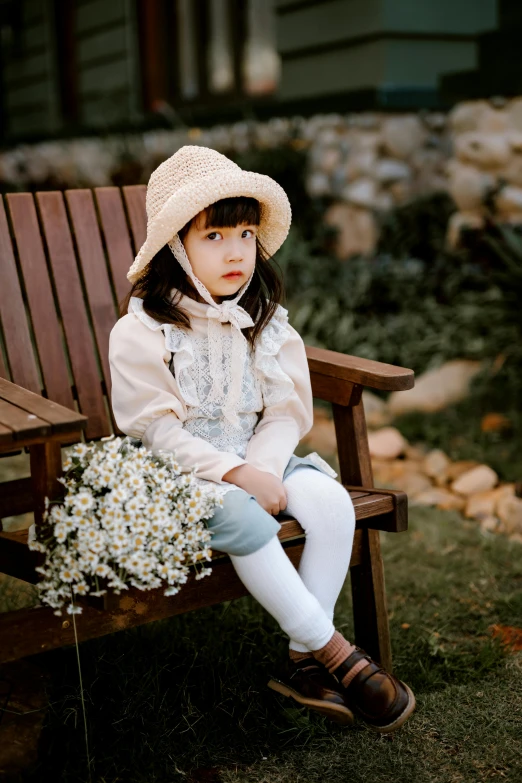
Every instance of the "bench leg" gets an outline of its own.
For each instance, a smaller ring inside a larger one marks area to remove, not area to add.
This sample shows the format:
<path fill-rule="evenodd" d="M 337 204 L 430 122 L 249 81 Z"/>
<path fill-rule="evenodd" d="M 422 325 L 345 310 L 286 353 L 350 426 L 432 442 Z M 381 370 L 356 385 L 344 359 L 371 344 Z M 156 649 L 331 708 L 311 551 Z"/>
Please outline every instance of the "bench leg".
<path fill-rule="evenodd" d="M 351 568 L 351 574 L 355 636 L 355 643 L 362 648 L 373 658 L 379 661 L 387 671 L 392 672 L 392 661 L 383 565 L 380 547 L 379 531 L 364 529 L 362 533 L 362 563 Z M 373 487 L 373 475 L 368 443 L 368 438 L 362 396 L 362 387 L 356 387 L 352 405 L 333 405 L 341 479 L 344 485 Z"/>
<path fill-rule="evenodd" d="M 30 455 L 31 478 L 33 490 L 35 525 L 42 524 L 44 508 L 44 500 L 46 496 L 53 500 L 64 496 L 63 486 L 56 479 L 62 475 L 61 446 L 59 442 L 50 441 L 40 444 L 36 444 L 29 447 Z"/>
<path fill-rule="evenodd" d="M 353 600 L 353 609 L 355 636 L 355 644 L 364 649 L 371 657 L 380 662 L 385 669 L 391 673 L 392 669 L 392 660 L 383 564 L 380 547 L 379 531 L 373 530 L 362 530 L 362 564 L 350 568 Z"/>

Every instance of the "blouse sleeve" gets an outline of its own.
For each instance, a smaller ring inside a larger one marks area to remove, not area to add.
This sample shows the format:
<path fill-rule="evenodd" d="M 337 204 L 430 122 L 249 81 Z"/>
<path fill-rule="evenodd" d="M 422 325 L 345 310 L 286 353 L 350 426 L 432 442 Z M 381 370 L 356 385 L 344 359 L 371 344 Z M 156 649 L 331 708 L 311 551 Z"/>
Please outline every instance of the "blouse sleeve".
<path fill-rule="evenodd" d="M 301 438 L 310 430 L 313 423 L 313 402 L 310 377 L 304 344 L 300 336 L 290 325 L 285 324 L 286 338 L 273 358 L 277 365 L 273 383 L 284 389 L 288 383 L 289 393 L 285 393 L 282 398 L 268 403 L 249 443 L 246 456 L 247 462 L 260 470 L 271 472 L 282 480 L 285 468 Z M 268 394 L 268 398 L 276 396 Z"/>
<path fill-rule="evenodd" d="M 227 472 L 246 461 L 233 454 L 220 451 L 206 441 L 193 435 L 182 427 L 186 417 L 186 408 L 183 402 L 175 379 L 168 367 L 171 355 L 165 346 L 165 338 L 161 329 L 152 330 L 140 321 L 132 312 L 117 321 L 110 335 L 109 354 L 112 388 L 112 407 L 117 425 L 125 434 L 141 439 L 144 445 L 152 450 L 167 449 L 176 453 L 176 458 L 182 466 L 196 467 L 196 476 L 219 483 Z"/>

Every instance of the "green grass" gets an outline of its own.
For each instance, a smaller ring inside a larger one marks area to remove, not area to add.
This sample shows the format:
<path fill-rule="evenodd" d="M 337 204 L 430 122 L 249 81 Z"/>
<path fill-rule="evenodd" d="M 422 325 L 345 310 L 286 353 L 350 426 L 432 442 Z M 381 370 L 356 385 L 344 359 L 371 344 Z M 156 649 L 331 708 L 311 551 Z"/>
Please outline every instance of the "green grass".
<path fill-rule="evenodd" d="M 275 622 L 250 598 L 88 642 L 80 647 L 86 693 L 91 751 L 95 761 L 94 780 L 100 783 L 170 783 L 174 781 L 217 783 L 317 783 L 326 779 L 363 783 L 476 783 L 493 779 L 522 781 L 522 655 L 506 654 L 487 630 L 492 623 L 522 625 L 522 547 L 501 537 L 484 537 L 476 526 L 451 513 L 414 508 L 409 533 L 382 536 L 396 673 L 414 688 L 419 706 L 410 721 L 393 736 L 379 736 L 360 726 L 344 730 L 298 708 L 265 688 L 268 676 L 285 653 L 285 641 Z M 52 702 L 39 767 L 27 780 L 86 781 L 87 775 L 74 647 L 56 652 Z M 337 624 L 349 637 L 351 630 L 350 602 L 346 590 L 338 605 Z"/>

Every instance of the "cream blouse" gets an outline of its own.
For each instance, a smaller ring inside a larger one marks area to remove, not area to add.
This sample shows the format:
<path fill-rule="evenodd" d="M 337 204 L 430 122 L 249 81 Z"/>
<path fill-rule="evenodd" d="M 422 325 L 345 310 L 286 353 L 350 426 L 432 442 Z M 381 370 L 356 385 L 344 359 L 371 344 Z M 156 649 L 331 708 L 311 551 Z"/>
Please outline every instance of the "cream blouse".
<path fill-rule="evenodd" d="M 247 463 L 281 478 L 299 440 L 311 429 L 313 418 L 311 383 L 303 340 L 288 323 L 287 312 L 280 306 L 258 339 L 255 349 L 237 350 L 238 330 L 216 318 L 213 308 L 183 296 L 179 305 L 190 317 L 191 331 L 169 324 L 162 324 L 144 313 L 142 299 L 132 297 L 129 312 L 116 323 L 110 335 L 109 355 L 112 385 L 112 407 L 118 427 L 126 434 L 138 438 L 151 450 L 167 449 L 174 451 L 181 465 L 195 467 L 197 478 L 233 487 L 221 478 L 234 467 Z"/>

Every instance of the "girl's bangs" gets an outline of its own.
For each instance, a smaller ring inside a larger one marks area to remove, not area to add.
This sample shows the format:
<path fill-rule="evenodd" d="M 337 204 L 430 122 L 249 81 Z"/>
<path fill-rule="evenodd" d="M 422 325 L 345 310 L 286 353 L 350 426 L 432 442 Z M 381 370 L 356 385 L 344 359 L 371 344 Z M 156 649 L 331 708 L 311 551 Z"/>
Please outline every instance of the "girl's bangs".
<path fill-rule="evenodd" d="M 241 196 L 223 199 L 213 203 L 204 211 L 205 217 L 205 228 L 213 227 L 217 228 L 234 227 L 238 225 L 259 225 L 260 221 L 260 204 L 255 198 Z"/>

